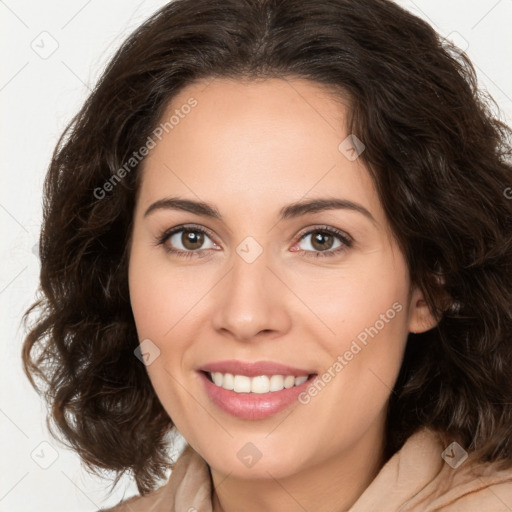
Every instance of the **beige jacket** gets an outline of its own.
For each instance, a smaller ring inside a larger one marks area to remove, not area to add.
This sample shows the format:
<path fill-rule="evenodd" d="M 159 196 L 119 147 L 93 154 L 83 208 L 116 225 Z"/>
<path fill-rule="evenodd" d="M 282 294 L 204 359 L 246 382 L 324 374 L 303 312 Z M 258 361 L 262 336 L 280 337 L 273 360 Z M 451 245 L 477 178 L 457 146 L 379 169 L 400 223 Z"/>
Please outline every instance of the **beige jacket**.
<path fill-rule="evenodd" d="M 348 512 L 512 512 L 512 469 L 498 471 L 490 464 L 473 463 L 469 458 L 454 469 L 456 453 L 448 448 L 444 460 L 441 455 L 447 447 L 443 446 L 440 437 L 432 431 L 423 429 L 409 438 L 402 448 L 390 459 Z M 154 492 L 144 497 L 133 497 L 104 512 L 212 512 L 211 492 L 212 484 L 207 464 L 188 444 L 177 462 L 167 483 Z"/>

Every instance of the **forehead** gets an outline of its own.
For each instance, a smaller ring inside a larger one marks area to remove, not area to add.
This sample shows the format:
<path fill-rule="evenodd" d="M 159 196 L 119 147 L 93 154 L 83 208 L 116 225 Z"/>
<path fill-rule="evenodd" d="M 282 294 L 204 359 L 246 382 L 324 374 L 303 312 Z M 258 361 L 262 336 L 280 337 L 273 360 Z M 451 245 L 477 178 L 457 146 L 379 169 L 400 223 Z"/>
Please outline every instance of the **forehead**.
<path fill-rule="evenodd" d="M 345 109 L 340 100 L 336 101 L 335 96 L 320 85 L 305 80 L 297 81 L 278 79 L 250 82 L 240 82 L 224 79 L 214 79 L 213 81 L 196 83 L 186 88 L 172 100 L 161 120 L 161 124 L 174 117 L 174 123 L 167 139 L 173 142 L 175 157 L 184 156 L 192 147 L 197 151 L 193 158 L 206 154 L 211 159 L 223 160 L 228 164 L 239 158 L 245 167 L 251 165 L 262 170 L 267 158 L 276 166 L 281 159 L 302 161 L 303 157 L 318 159 L 321 154 L 326 154 L 322 160 L 336 160 L 340 138 L 344 134 Z M 176 114 L 187 111 L 186 105 L 194 101 L 196 105 L 178 119 Z"/>
<path fill-rule="evenodd" d="M 261 208 L 263 196 L 266 204 L 297 201 L 306 195 L 339 195 L 368 204 L 376 201 L 375 192 L 367 171 L 359 158 L 351 162 L 340 146 L 349 134 L 346 128 L 348 101 L 331 89 L 306 80 L 271 79 L 262 81 L 237 81 L 217 78 L 213 80 L 197 82 L 183 89 L 170 103 L 160 121 L 160 126 L 167 127 L 144 162 L 141 197 L 145 203 L 158 199 L 165 193 L 212 198 L 212 194 L 226 194 L 246 208 Z"/>

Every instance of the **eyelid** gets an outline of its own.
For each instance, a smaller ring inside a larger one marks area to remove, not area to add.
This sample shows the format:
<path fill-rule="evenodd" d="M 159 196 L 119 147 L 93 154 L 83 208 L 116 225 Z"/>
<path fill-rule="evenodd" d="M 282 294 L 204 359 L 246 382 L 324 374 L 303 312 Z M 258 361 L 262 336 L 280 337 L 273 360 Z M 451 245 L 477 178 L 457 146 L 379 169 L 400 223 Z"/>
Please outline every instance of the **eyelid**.
<path fill-rule="evenodd" d="M 326 225 L 315 225 L 305 228 L 298 236 L 298 241 L 302 240 L 306 236 L 316 231 L 323 231 L 338 236 L 344 243 L 348 244 L 352 244 L 353 240 L 351 236 L 347 233 L 332 226 Z"/>
<path fill-rule="evenodd" d="M 158 236 L 160 243 L 164 243 L 169 237 L 178 232 L 187 230 L 194 231 L 196 230 L 203 233 L 207 235 L 218 245 L 218 243 L 214 241 L 216 237 L 211 230 L 203 226 L 195 224 L 182 224 L 184 225 L 173 226 L 175 227 L 165 230 L 164 230 L 162 234 Z"/>

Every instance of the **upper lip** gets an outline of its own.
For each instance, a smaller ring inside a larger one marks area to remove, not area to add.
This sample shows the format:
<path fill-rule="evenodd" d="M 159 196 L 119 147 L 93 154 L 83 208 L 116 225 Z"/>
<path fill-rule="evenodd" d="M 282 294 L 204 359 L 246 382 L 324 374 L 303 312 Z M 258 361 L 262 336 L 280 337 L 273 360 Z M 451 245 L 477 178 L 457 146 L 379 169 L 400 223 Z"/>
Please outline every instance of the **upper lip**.
<path fill-rule="evenodd" d="M 266 375 L 292 375 L 297 377 L 304 376 L 308 376 L 314 373 L 313 371 L 298 368 L 269 361 L 246 362 L 235 360 L 228 360 L 209 363 L 204 365 L 199 368 L 200 371 L 211 372 L 229 373 L 235 375 L 243 375 L 251 377 Z"/>

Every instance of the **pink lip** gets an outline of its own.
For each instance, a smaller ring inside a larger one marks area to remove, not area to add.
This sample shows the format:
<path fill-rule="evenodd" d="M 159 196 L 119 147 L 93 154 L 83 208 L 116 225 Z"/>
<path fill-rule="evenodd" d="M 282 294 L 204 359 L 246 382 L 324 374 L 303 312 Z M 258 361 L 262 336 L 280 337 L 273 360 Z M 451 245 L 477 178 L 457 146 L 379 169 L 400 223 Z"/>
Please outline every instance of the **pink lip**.
<path fill-rule="evenodd" d="M 208 396 L 212 402 L 225 412 L 233 416 L 243 419 L 253 420 L 264 419 L 280 412 L 285 409 L 293 403 L 298 404 L 298 397 L 311 383 L 315 377 L 310 377 L 307 381 L 300 385 L 278 391 L 261 394 L 253 393 L 237 393 L 218 386 L 211 382 L 204 371 L 198 371 L 199 375 Z"/>
<path fill-rule="evenodd" d="M 253 377 L 263 375 L 284 375 L 292 375 L 296 377 L 307 376 L 315 372 L 312 370 L 301 369 L 268 361 L 259 361 L 252 363 L 234 360 L 227 360 L 207 364 L 199 368 L 200 371 L 209 372 L 213 372 L 230 373 L 234 375 L 243 375 Z"/>

